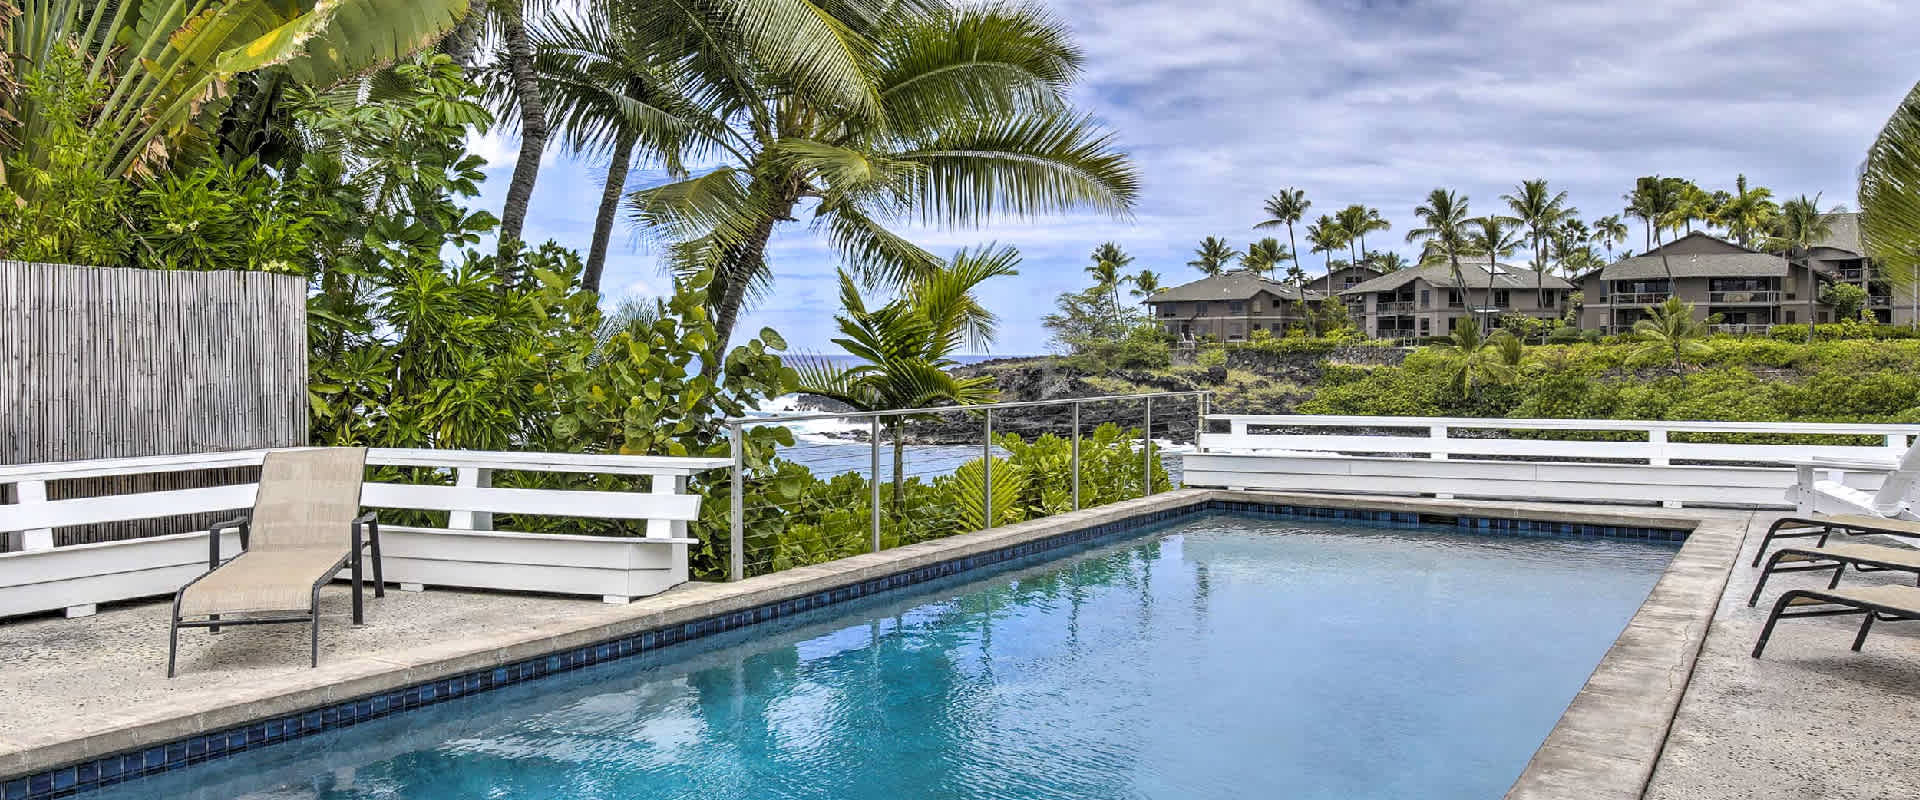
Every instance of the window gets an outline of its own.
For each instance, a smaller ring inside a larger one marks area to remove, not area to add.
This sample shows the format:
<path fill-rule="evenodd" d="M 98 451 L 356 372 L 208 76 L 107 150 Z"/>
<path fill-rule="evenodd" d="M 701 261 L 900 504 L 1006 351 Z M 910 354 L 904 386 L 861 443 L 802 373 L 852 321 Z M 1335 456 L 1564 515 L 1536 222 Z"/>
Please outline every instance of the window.
<path fill-rule="evenodd" d="M 1555 307 L 1559 292 L 1551 291 L 1544 294 L 1544 303 L 1543 307 L 1551 309 Z"/>
<path fill-rule="evenodd" d="M 1496 290 L 1494 300 L 1494 306 L 1502 308 L 1508 308 L 1511 304 L 1509 290 Z"/>
<path fill-rule="evenodd" d="M 1793 310 L 1786 310 L 1785 315 L 1785 322 L 1788 324 L 1796 324 L 1796 312 Z"/>
<path fill-rule="evenodd" d="M 1205 316 L 1208 311 L 1208 303 L 1203 301 L 1196 304 L 1196 309 L 1195 316 Z"/>
<path fill-rule="evenodd" d="M 1451 307 L 1460 307 L 1464 305 L 1461 294 L 1457 289 L 1448 289 L 1448 305 Z"/>
<path fill-rule="evenodd" d="M 1160 312 L 1160 316 L 1164 318 L 1172 318 L 1177 316 L 1177 304 L 1168 303 L 1166 304 L 1159 304 Z"/>
<path fill-rule="evenodd" d="M 1262 307 L 1262 301 L 1256 298 L 1252 303 L 1251 310 L 1256 313 L 1260 312 Z"/>
<path fill-rule="evenodd" d="M 1283 324 L 1278 322 L 1269 324 L 1269 331 L 1276 334 L 1283 334 L 1284 332 Z"/>
<path fill-rule="evenodd" d="M 1243 301 L 1229 301 L 1228 308 L 1230 314 L 1241 314 L 1245 313 L 1245 305 Z"/>
<path fill-rule="evenodd" d="M 1425 337 L 1430 335 L 1430 320 L 1425 317 L 1419 318 L 1419 335 Z"/>
<path fill-rule="evenodd" d="M 1419 292 L 1419 307 L 1426 310 L 1430 305 L 1430 290 L 1422 288 Z"/>

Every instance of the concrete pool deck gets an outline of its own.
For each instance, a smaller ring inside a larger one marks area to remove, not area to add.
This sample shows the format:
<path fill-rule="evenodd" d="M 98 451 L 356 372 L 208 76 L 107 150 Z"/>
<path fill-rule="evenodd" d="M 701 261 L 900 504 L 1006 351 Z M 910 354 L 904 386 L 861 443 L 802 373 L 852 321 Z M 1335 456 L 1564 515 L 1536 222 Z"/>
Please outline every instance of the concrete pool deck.
<path fill-rule="evenodd" d="M 181 677 L 164 679 L 166 604 L 153 601 L 104 610 L 97 617 L 0 623 L 0 776 L 27 773 L 406 685 L 780 600 L 1112 521 L 1219 499 L 1688 528 L 1695 533 L 1513 788 L 1514 798 L 1878 797 L 1915 795 L 1920 776 L 1908 766 L 1920 734 L 1920 627 L 1879 626 L 1861 655 L 1846 651 L 1855 623 L 1844 618 L 1783 621 L 1761 662 L 1746 657 L 1764 614 L 1743 604 L 1755 571 L 1731 560 L 1744 546 L 1747 559 L 1773 514 L 1711 510 L 1181 490 L 1123 503 L 725 584 L 692 584 L 621 607 L 588 600 L 433 589 L 421 594 L 395 592 L 368 604 L 368 626 L 345 625 L 346 589 L 336 586 L 323 593 L 320 668 L 305 667 L 305 626 L 268 626 L 220 634 L 182 633 Z M 1811 573 L 1776 577 L 1780 590 L 1825 579 Z M 1848 582 L 1888 581 L 1877 576 L 1848 574 Z"/>

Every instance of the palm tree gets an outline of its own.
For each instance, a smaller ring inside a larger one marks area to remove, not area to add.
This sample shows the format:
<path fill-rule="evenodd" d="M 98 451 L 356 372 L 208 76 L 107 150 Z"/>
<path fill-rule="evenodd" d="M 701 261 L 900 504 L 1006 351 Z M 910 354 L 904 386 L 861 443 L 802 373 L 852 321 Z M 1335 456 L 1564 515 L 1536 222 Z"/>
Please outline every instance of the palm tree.
<path fill-rule="evenodd" d="M 1268 229 L 1285 225 L 1289 236 L 1288 258 L 1298 265 L 1297 254 L 1298 250 L 1294 232 L 1294 224 L 1301 221 L 1311 204 L 1306 198 L 1303 190 L 1291 187 L 1287 187 L 1267 200 L 1264 209 L 1269 218 L 1255 225 L 1255 229 Z"/>
<path fill-rule="evenodd" d="M 103 146 L 80 155 L 88 172 L 114 178 L 156 171 L 165 160 L 208 137 L 224 104 L 211 101 L 231 93 L 234 80 L 245 73 L 271 73 L 301 85 L 324 90 L 404 57 L 454 28 L 466 10 L 467 0 L 422 0 L 416 3 L 359 3 L 343 14 L 334 4 L 240 0 L 219 4 L 124 0 L 117 2 L 26 3 L 23 11 L 0 3 L 0 34 L 6 45 L 1 71 L 22 80 L 29 70 L 46 65 L 54 47 L 68 48 L 86 71 L 85 84 L 105 87 L 105 97 L 90 97 L 82 123 L 101 134 Z M 47 165 L 54 142 L 45 134 L 50 120 L 37 94 L 10 90 L 8 81 L 0 81 L 0 118 L 7 121 L 0 136 L 0 164 Z M 0 166 L 0 175 L 20 197 L 31 200 L 40 190 Z"/>
<path fill-rule="evenodd" d="M 1161 289 L 1160 276 L 1156 273 L 1148 269 L 1144 269 L 1130 277 L 1130 280 L 1134 287 L 1130 292 L 1134 297 L 1143 299 L 1152 296 Z"/>
<path fill-rule="evenodd" d="M 1108 241 L 1096 247 L 1090 256 L 1093 262 L 1084 269 L 1095 281 L 1097 286 L 1104 289 L 1109 299 L 1111 318 L 1117 319 L 1120 315 L 1119 286 L 1131 279 L 1121 271 L 1133 261 L 1132 257 L 1124 252 L 1116 242 Z"/>
<path fill-rule="evenodd" d="M 1803 195 L 1783 204 L 1773 232 L 1763 243 L 1764 249 L 1778 253 L 1791 264 L 1796 264 L 1806 268 L 1810 283 L 1806 291 L 1807 310 L 1808 342 L 1814 341 L 1816 322 L 1815 302 L 1818 294 L 1818 274 L 1807 259 L 1808 252 L 1818 243 L 1832 237 L 1831 217 L 1818 211 L 1819 193 L 1810 198 Z"/>
<path fill-rule="evenodd" d="M 1270 273 L 1275 266 L 1290 257 L 1286 247 L 1270 236 L 1248 245 L 1246 252 L 1240 256 L 1240 262 L 1245 269 L 1264 275 Z"/>
<path fill-rule="evenodd" d="M 1669 214 L 1668 227 L 1677 231 L 1683 229 L 1689 234 L 1693 232 L 1691 225 L 1695 220 L 1711 220 L 1714 207 L 1713 197 L 1693 181 L 1681 179 L 1677 179 L 1674 209 Z"/>
<path fill-rule="evenodd" d="M 1635 322 L 1633 330 L 1635 336 L 1642 344 L 1642 351 L 1655 351 L 1667 353 L 1670 357 L 1672 366 L 1678 367 L 1683 357 L 1697 357 L 1709 354 L 1712 348 L 1704 342 L 1713 320 L 1699 321 L 1693 318 L 1694 306 L 1676 297 L 1668 297 L 1664 302 L 1647 308 L 1645 317 Z"/>
<path fill-rule="evenodd" d="M 1468 198 L 1443 188 L 1434 188 L 1424 202 L 1413 211 L 1422 222 L 1421 226 L 1408 231 L 1405 241 L 1424 243 L 1423 262 L 1428 254 L 1445 261 L 1451 266 L 1451 276 L 1464 301 L 1468 289 L 1460 268 L 1460 257 L 1472 251 L 1468 229 Z"/>
<path fill-rule="evenodd" d="M 1552 192 L 1546 179 L 1523 180 L 1516 188 L 1516 193 L 1501 196 L 1519 221 L 1527 227 L 1534 257 L 1532 267 L 1538 274 L 1545 275 L 1548 269 L 1548 244 L 1555 230 L 1563 221 L 1575 218 L 1579 211 L 1567 205 L 1566 191 Z M 1544 282 L 1538 289 L 1540 304 L 1544 307 Z"/>
<path fill-rule="evenodd" d="M 1859 190 L 1860 224 L 1864 244 L 1880 269 L 1897 283 L 1912 289 L 1915 300 L 1915 325 L 1920 327 L 1920 287 L 1916 267 L 1920 262 L 1920 83 L 1905 96 L 1883 127 L 1869 151 L 1861 173 Z"/>
<path fill-rule="evenodd" d="M 1624 213 L 1644 221 L 1646 227 L 1647 245 L 1650 251 L 1661 245 L 1663 232 L 1674 226 L 1676 210 L 1681 207 L 1684 180 L 1655 175 L 1637 178 L 1635 189 L 1623 198 L 1628 204 Z M 1662 266 L 1671 292 L 1673 277 L 1667 254 L 1663 251 L 1661 255 Z"/>
<path fill-rule="evenodd" d="M 717 337 L 707 371 L 717 371 L 741 309 L 767 292 L 773 276 L 766 259 L 767 244 L 778 224 L 792 221 L 802 201 L 810 202 L 811 221 L 858 281 L 900 287 L 939 266 L 939 260 L 885 225 L 903 217 L 954 228 L 1007 216 L 1026 218 L 1081 208 L 1126 217 L 1138 194 L 1138 179 L 1129 159 L 1094 122 L 1070 108 L 1069 91 L 1083 60 L 1065 26 L 1032 5 L 936 3 L 920 12 L 902 12 L 889 2 L 882 13 L 864 14 L 865 2 L 835 5 L 831 24 L 863 35 L 869 44 L 855 49 L 862 92 L 821 100 L 736 55 L 684 46 L 689 96 L 701 98 L 704 118 L 692 126 L 706 133 L 715 166 L 694 176 L 637 192 L 630 198 L 637 220 L 672 243 L 669 264 L 679 274 L 713 271 Z M 661 17 L 638 28 L 686 37 L 720 36 L 705 28 L 676 27 L 678 3 L 640 3 L 626 12 Z"/>
<path fill-rule="evenodd" d="M 1336 218 L 1326 215 L 1322 215 L 1307 227 L 1307 233 L 1311 252 L 1325 254 L 1325 279 L 1329 296 L 1331 296 L 1331 275 L 1333 270 L 1332 257 L 1335 252 L 1349 248 L 1354 238 L 1339 222 Z"/>
<path fill-rule="evenodd" d="M 1341 209 L 1335 216 L 1343 231 L 1355 239 L 1359 248 L 1350 253 L 1353 263 L 1361 263 L 1366 259 L 1367 253 L 1364 240 L 1366 233 L 1384 231 L 1391 229 L 1391 224 L 1382 217 L 1378 209 L 1355 204 Z"/>
<path fill-rule="evenodd" d="M 1196 258 L 1186 263 L 1188 266 L 1196 268 L 1208 276 L 1216 276 L 1222 273 L 1228 264 L 1232 263 L 1237 257 L 1236 251 L 1222 238 L 1208 235 L 1195 250 Z"/>
<path fill-rule="evenodd" d="M 674 74 L 642 38 L 615 28 L 603 7 L 590 5 L 582 15 L 556 15 L 529 33 L 535 55 L 533 66 L 547 118 L 570 152 L 606 158 L 608 164 L 582 280 L 584 290 L 599 292 L 614 221 L 636 152 L 658 160 L 672 172 L 680 174 L 679 149 L 688 131 L 684 115 L 692 101 L 680 95 Z M 511 118 L 520 94 L 510 69 L 494 68 L 488 74 L 489 98 Z"/>
<path fill-rule="evenodd" d="M 1602 246 L 1606 251 L 1608 263 L 1613 261 L 1613 247 L 1617 244 L 1623 243 L 1629 235 L 1629 231 L 1621 216 L 1616 214 L 1601 217 L 1592 222 L 1594 241 Z"/>
<path fill-rule="evenodd" d="M 1384 273 L 1390 273 L 1405 269 L 1409 266 L 1405 258 L 1397 252 L 1391 251 L 1374 251 L 1372 260 L 1368 263 L 1374 268 Z"/>
<path fill-rule="evenodd" d="M 978 404 L 993 397 L 991 376 L 955 377 L 950 370 L 960 365 L 951 356 L 965 344 L 979 346 L 992 341 L 998 320 L 979 304 L 972 291 L 991 278 L 1017 274 L 1018 250 L 990 247 L 957 253 L 949 263 L 914 277 L 901 297 L 870 311 L 852 275 L 841 271 L 840 290 L 844 313 L 834 318 L 841 336 L 832 340 L 861 362 L 845 368 L 821 357 L 797 361 L 798 391 L 838 400 L 860 411 Z M 904 442 L 898 428 L 909 420 L 904 416 L 890 416 L 884 422 L 893 436 L 893 503 L 897 509 L 904 500 Z"/>
<path fill-rule="evenodd" d="M 1487 380 L 1502 381 L 1513 376 L 1513 369 L 1501 356 L 1505 339 L 1513 337 L 1505 331 L 1499 331 L 1490 336 L 1484 336 L 1482 327 L 1476 318 L 1469 316 L 1461 319 L 1447 336 L 1434 342 L 1432 347 L 1448 361 L 1449 385 L 1461 399 L 1470 399 L 1476 384 Z"/>
<path fill-rule="evenodd" d="M 1726 229 L 1732 238 L 1742 246 L 1747 246 L 1754 238 L 1762 236 L 1770 229 L 1779 212 L 1779 206 L 1771 200 L 1772 192 L 1764 187 L 1748 188 L 1746 176 L 1740 173 L 1736 180 L 1736 190 L 1720 205 L 1713 223 Z"/>
<path fill-rule="evenodd" d="M 1521 244 L 1520 233 L 1516 228 L 1521 222 L 1517 218 L 1500 215 L 1488 215 L 1467 220 L 1472 227 L 1468 236 L 1469 243 L 1475 251 L 1486 255 L 1488 259 L 1486 306 L 1489 310 L 1488 328 L 1492 329 L 1499 307 L 1495 300 L 1495 277 L 1498 272 L 1497 258 L 1511 255 Z"/>

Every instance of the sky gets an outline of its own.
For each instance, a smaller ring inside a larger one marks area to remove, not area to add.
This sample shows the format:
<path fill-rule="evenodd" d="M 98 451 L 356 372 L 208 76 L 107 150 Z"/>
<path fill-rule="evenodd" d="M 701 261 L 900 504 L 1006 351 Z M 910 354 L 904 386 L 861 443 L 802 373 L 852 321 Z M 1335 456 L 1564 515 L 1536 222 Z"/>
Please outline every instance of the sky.
<path fill-rule="evenodd" d="M 1908 0 L 1634 0 L 1623 2 L 1525 0 L 1046 0 L 1045 7 L 1073 30 L 1087 58 L 1075 101 L 1114 132 L 1142 175 L 1142 195 L 1130 218 L 1090 214 L 996 222 L 980 229 L 897 228 L 937 255 L 992 242 L 1019 247 L 1022 274 L 983 286 L 981 299 L 1003 319 L 995 354 L 1045 353 L 1049 338 L 1039 322 L 1059 293 L 1084 288 L 1088 252 L 1112 239 L 1171 286 L 1200 277 L 1185 264 L 1201 237 L 1221 235 L 1238 247 L 1272 232 L 1255 232 L 1264 199 L 1285 186 L 1305 189 L 1313 217 L 1356 202 L 1378 208 L 1394 228 L 1368 238 L 1369 249 L 1394 248 L 1411 259 L 1418 249 L 1403 242 L 1415 206 L 1436 186 L 1463 192 L 1475 214 L 1505 209 L 1498 197 L 1523 179 L 1546 178 L 1590 219 L 1619 212 L 1636 176 L 1658 174 L 1691 178 L 1709 190 L 1730 189 L 1739 172 L 1781 198 L 1821 193 L 1820 207 L 1854 204 L 1855 172 L 1879 128 L 1920 75 L 1920 28 Z M 832 352 L 836 259 L 799 223 L 787 223 L 772 242 L 775 293 L 743 319 L 742 333 L 773 326 L 799 352 Z M 605 167 L 551 152 L 541 171 L 524 238 L 587 249 Z M 616 231 L 603 288 L 609 304 L 666 290 L 654 251 L 622 224 Z M 473 142 L 490 163 L 482 204 L 497 211 L 512 169 L 512 141 L 492 134 Z M 640 188 L 662 176 L 636 172 L 628 188 Z M 1311 274 L 1322 257 L 1302 254 Z"/>

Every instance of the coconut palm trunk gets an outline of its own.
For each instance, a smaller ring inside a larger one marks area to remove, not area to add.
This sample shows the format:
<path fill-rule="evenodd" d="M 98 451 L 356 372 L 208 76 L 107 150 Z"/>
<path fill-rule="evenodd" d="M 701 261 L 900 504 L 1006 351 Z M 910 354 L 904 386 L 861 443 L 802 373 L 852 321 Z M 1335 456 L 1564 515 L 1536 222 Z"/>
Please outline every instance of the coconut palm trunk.
<path fill-rule="evenodd" d="M 534 52 L 525 23 L 525 0 L 501 8 L 500 22 L 501 36 L 505 45 L 519 113 L 520 147 L 504 203 L 499 234 L 499 270 L 503 278 L 511 277 L 513 269 L 510 259 L 520 246 L 525 219 L 549 133 L 549 125 L 534 65 Z"/>
<path fill-rule="evenodd" d="M 708 357 L 703 359 L 703 374 L 713 378 L 719 374 L 749 288 L 749 277 L 764 258 L 768 242 L 777 223 L 789 217 L 798 200 L 797 192 L 789 192 L 775 206 L 774 211 L 757 220 L 751 234 L 730 252 L 709 289 L 715 314 L 715 339 Z"/>
<path fill-rule="evenodd" d="M 630 133 L 623 132 L 618 138 L 613 149 L 597 214 L 590 248 L 583 275 L 583 289 L 599 294 L 614 220 L 622 197 L 636 143 L 636 137 Z"/>

